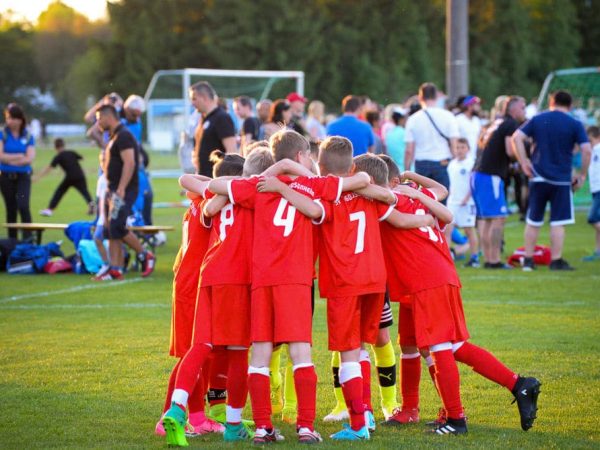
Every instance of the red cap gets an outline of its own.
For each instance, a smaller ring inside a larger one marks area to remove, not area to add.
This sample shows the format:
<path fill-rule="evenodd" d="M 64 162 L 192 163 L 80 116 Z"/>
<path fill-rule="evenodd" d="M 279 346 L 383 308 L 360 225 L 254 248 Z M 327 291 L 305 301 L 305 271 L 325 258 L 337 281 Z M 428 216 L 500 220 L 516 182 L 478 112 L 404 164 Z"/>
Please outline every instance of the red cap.
<path fill-rule="evenodd" d="M 288 94 L 286 98 L 290 103 L 292 102 L 299 101 L 303 103 L 307 103 L 307 99 L 298 93 L 297 92 L 293 92 L 289 94 Z"/>

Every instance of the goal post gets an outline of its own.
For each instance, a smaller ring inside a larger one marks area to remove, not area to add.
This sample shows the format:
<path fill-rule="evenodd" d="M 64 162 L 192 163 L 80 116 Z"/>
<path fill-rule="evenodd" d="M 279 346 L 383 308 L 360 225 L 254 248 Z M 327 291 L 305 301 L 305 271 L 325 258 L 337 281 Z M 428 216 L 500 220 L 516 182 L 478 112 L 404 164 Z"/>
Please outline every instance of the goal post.
<path fill-rule="evenodd" d="M 548 108 L 548 98 L 551 93 L 557 90 L 562 89 L 569 91 L 574 99 L 574 106 L 582 108 L 592 114 L 600 108 L 600 67 L 585 67 L 583 68 L 574 68 L 557 70 L 549 73 L 544 82 L 538 98 L 538 106 L 539 110 L 544 110 Z"/>
<path fill-rule="evenodd" d="M 155 150 L 170 151 L 177 147 L 180 134 L 188 122 L 192 113 L 192 107 L 188 93 L 190 87 L 196 82 L 201 80 L 208 81 L 215 89 L 220 98 L 224 99 L 230 104 L 233 98 L 240 95 L 246 95 L 258 101 L 268 98 L 277 98 L 284 97 L 290 92 L 295 91 L 304 96 L 304 72 L 300 71 L 233 70 L 217 69 L 188 68 L 172 70 L 159 70 L 153 76 L 149 84 L 144 97 L 147 105 L 147 134 L 150 147 Z"/>

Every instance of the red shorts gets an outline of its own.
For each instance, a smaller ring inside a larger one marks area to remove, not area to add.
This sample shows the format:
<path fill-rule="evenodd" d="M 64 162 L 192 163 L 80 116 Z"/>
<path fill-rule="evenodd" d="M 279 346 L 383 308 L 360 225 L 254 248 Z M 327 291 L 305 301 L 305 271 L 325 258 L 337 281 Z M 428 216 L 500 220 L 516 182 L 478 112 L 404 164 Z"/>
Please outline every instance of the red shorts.
<path fill-rule="evenodd" d="M 216 285 L 200 288 L 197 306 L 194 321 L 194 329 L 193 340 L 194 344 L 202 344 L 207 343 L 217 346 L 240 346 L 249 347 L 250 343 L 250 285 Z"/>
<path fill-rule="evenodd" d="M 260 287 L 251 291 L 251 332 L 252 342 L 271 342 L 275 343 L 302 342 L 312 343 L 312 324 L 311 287 L 307 285 L 293 284 L 287 285 Z"/>
<path fill-rule="evenodd" d="M 460 293 L 460 288 L 452 285 L 446 285 L 441 287 L 424 290 L 403 298 L 400 304 L 399 313 L 399 334 L 398 338 L 400 345 L 413 346 L 420 348 L 427 348 L 432 345 L 448 342 L 457 342 L 469 340 L 469 336 L 464 315 Z"/>
<path fill-rule="evenodd" d="M 179 296 L 180 300 L 173 301 L 171 320 L 171 327 L 169 355 L 174 357 L 181 358 L 185 355 L 191 346 L 194 323 L 194 317 L 196 305 L 196 301 L 195 297 L 186 301 Z"/>
<path fill-rule="evenodd" d="M 378 293 L 355 296 L 331 298 L 327 299 L 327 319 L 330 351 L 347 351 L 360 348 L 362 341 L 374 345 L 378 335 L 385 294 Z"/>

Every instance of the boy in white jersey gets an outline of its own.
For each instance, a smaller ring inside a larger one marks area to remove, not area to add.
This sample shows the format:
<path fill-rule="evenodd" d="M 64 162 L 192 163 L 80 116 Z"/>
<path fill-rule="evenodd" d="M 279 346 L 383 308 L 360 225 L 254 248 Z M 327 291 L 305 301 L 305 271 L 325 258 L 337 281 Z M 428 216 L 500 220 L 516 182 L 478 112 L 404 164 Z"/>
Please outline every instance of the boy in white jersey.
<path fill-rule="evenodd" d="M 591 160 L 588 172 L 589 176 L 590 191 L 593 198 L 592 205 L 589 212 L 588 219 L 588 223 L 594 227 L 595 231 L 595 249 L 594 253 L 581 259 L 588 262 L 600 260 L 600 128 L 596 126 L 592 126 L 587 129 L 588 137 L 592 146 L 592 153 Z"/>
<path fill-rule="evenodd" d="M 447 169 L 450 181 L 450 185 L 449 194 L 447 202 L 448 207 L 454 216 L 454 223 L 447 226 L 446 236 L 451 237 L 454 226 L 461 228 L 465 233 L 468 239 L 471 257 L 464 267 L 480 267 L 479 258 L 479 242 L 475 227 L 476 221 L 476 212 L 475 203 L 472 197 L 470 184 L 471 174 L 474 162 L 472 158 L 468 157 L 469 153 L 469 141 L 465 138 L 459 138 L 457 141 L 456 156 L 449 164 Z"/>

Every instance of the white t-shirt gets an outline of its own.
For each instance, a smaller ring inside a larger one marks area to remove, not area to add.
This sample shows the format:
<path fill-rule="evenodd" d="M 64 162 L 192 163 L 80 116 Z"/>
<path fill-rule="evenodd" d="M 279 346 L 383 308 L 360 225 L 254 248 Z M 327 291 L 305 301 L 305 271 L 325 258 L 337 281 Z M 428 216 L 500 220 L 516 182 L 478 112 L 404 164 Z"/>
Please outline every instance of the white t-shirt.
<path fill-rule="evenodd" d="M 405 143 L 415 142 L 415 160 L 441 161 L 452 157 L 449 145 L 446 139 L 440 135 L 426 114 L 424 110 L 420 110 L 409 117 L 406 124 Z M 435 123 L 438 129 L 448 138 L 456 138 L 460 137 L 456 118 L 450 111 L 435 107 L 427 107 L 426 109 Z"/>
<path fill-rule="evenodd" d="M 591 162 L 588 170 L 589 178 L 590 189 L 591 193 L 595 193 L 600 191 L 600 143 L 594 146 L 592 150 Z"/>
<path fill-rule="evenodd" d="M 464 113 L 462 113 L 456 116 L 458 124 L 460 136 L 467 139 L 469 143 L 469 147 L 470 151 L 467 157 L 470 159 L 475 159 L 477 152 L 477 144 L 481 129 L 481 122 L 478 116 L 467 117 Z"/>
<path fill-rule="evenodd" d="M 461 161 L 455 158 L 450 161 L 447 168 L 450 184 L 448 200 L 448 204 L 459 205 L 470 191 L 470 179 L 473 166 L 473 159 L 467 158 Z M 471 195 L 466 205 L 473 205 L 474 201 Z"/>

